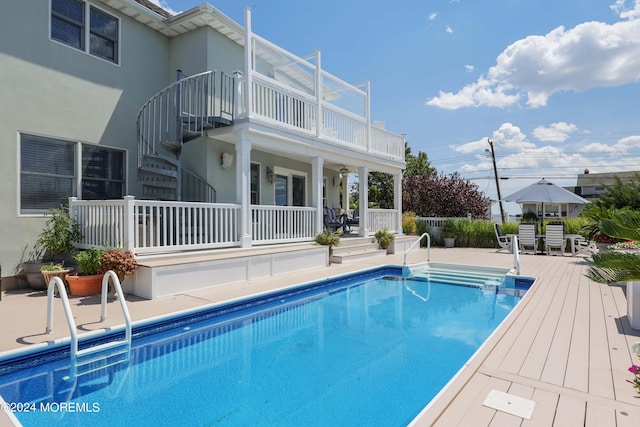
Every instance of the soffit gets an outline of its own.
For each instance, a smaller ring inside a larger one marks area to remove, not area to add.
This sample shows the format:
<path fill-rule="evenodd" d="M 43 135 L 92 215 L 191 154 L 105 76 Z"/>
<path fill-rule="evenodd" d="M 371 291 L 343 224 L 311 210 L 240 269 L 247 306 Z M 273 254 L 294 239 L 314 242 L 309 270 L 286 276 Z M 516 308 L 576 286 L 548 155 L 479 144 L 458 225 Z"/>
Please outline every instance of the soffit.
<path fill-rule="evenodd" d="M 207 3 L 202 4 L 179 14 L 173 15 L 145 0 L 100 0 L 105 4 L 169 37 L 174 37 L 194 30 L 199 28 L 208 26 L 218 31 L 240 45 L 244 45 L 244 31 L 242 27 L 214 7 Z"/>

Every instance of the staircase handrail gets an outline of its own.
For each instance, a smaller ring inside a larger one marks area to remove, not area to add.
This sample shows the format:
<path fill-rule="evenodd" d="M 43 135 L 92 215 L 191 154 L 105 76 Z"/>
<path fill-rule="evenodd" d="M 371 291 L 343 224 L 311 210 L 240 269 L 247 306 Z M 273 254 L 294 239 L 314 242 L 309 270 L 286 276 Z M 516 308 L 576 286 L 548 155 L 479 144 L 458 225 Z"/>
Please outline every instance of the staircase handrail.
<path fill-rule="evenodd" d="M 181 118 L 193 119 L 184 123 L 187 127 L 192 127 L 191 131 L 204 134 L 201 124 L 203 119 L 215 116 L 223 117 L 229 121 L 233 121 L 234 85 L 234 79 L 223 72 L 212 70 L 181 78 L 159 91 L 143 104 L 137 113 L 136 118 L 138 133 L 138 167 L 142 167 L 142 159 L 144 155 L 157 154 L 156 144 L 165 141 L 176 144 L 177 148 L 182 144 L 183 132 Z M 220 74 L 220 82 L 216 81 L 216 74 Z M 215 95 L 219 89 L 219 98 Z M 171 136 L 163 139 L 167 135 Z"/>
<path fill-rule="evenodd" d="M 416 245 L 420 243 L 423 237 L 427 237 L 427 262 L 430 262 L 430 236 L 429 234 L 425 232 L 405 251 L 404 256 L 403 265 L 407 265 L 407 257 L 410 251 L 413 250 Z"/>

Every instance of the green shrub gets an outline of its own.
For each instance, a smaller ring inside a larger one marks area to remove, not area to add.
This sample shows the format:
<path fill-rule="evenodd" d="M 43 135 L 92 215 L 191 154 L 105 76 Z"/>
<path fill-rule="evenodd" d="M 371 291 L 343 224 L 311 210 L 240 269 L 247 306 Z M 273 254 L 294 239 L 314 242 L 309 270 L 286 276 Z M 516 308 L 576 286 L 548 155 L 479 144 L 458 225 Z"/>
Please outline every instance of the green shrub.
<path fill-rule="evenodd" d="M 417 232 L 416 216 L 415 212 L 407 211 L 402 214 L 402 229 L 404 234 L 412 234 Z"/>
<path fill-rule="evenodd" d="M 336 232 L 329 229 L 325 229 L 322 233 L 318 234 L 315 239 L 315 242 L 322 245 L 327 245 L 331 247 L 339 245 L 340 237 Z"/>

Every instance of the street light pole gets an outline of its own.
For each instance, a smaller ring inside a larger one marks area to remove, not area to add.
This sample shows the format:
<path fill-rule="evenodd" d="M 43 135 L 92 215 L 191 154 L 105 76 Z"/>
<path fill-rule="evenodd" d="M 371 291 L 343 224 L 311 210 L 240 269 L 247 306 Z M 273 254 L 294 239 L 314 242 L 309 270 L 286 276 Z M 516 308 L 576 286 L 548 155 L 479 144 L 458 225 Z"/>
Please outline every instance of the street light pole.
<path fill-rule="evenodd" d="M 501 216 L 502 224 L 504 224 L 507 222 L 504 211 L 500 188 L 499 180 L 496 163 L 493 143 L 488 137 L 488 142 L 492 151 L 490 151 L 491 155 L 493 164 L 494 173 L 496 184 L 499 204 Z"/>

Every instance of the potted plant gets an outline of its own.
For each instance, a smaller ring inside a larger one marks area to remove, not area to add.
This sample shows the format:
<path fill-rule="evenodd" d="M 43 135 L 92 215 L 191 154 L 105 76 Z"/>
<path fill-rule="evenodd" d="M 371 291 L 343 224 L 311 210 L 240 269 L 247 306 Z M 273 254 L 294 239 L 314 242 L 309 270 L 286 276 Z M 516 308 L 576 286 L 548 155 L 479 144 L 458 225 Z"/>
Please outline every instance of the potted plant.
<path fill-rule="evenodd" d="M 73 269 L 69 268 L 65 268 L 62 263 L 57 263 L 55 264 L 46 264 L 42 266 L 40 270 L 45 282 L 45 291 L 48 287 L 50 282 L 53 277 L 58 277 L 63 280 L 64 284 L 65 276 Z"/>
<path fill-rule="evenodd" d="M 454 220 L 445 220 L 442 225 L 441 232 L 444 240 L 444 244 L 445 248 L 453 248 L 455 244 L 456 230 Z"/>
<path fill-rule="evenodd" d="M 44 250 L 44 260 L 47 261 L 51 260 L 55 262 L 64 264 L 73 252 L 75 248 L 74 244 L 80 241 L 82 237 L 80 231 L 78 223 L 69 214 L 67 205 L 59 208 L 54 208 L 50 210 L 51 217 L 46 221 L 45 225 L 38 238 L 37 242 Z"/>
<path fill-rule="evenodd" d="M 101 266 L 101 259 L 104 251 L 96 248 L 91 248 L 80 252 L 75 258 L 78 266 L 79 272 L 75 274 L 66 275 L 66 279 L 69 286 L 70 293 L 75 296 L 86 296 L 100 293 L 102 284 L 102 274 L 99 274 Z"/>
<path fill-rule="evenodd" d="M 394 240 L 395 238 L 396 237 L 385 229 L 382 229 L 377 232 L 374 235 L 379 244 L 379 245 L 382 249 L 386 249 L 389 251 L 391 244 Z"/>
<path fill-rule="evenodd" d="M 327 228 L 322 233 L 318 234 L 315 238 L 315 242 L 322 245 L 326 245 L 332 248 L 339 245 L 340 239 L 339 235 L 334 231 Z"/>
<path fill-rule="evenodd" d="M 22 269 L 28 284 L 34 290 L 41 291 L 46 289 L 47 285 L 41 272 L 41 267 L 46 264 L 43 260 L 44 249 L 40 244 L 36 243 L 27 256 L 27 260 L 22 263 Z"/>
<path fill-rule="evenodd" d="M 100 267 L 99 271 L 102 275 L 111 269 L 117 275 L 121 283 L 123 282 L 126 276 L 134 273 L 137 267 L 137 263 L 133 254 L 130 250 L 123 250 L 116 248 L 112 248 L 103 252 L 100 261 Z"/>

